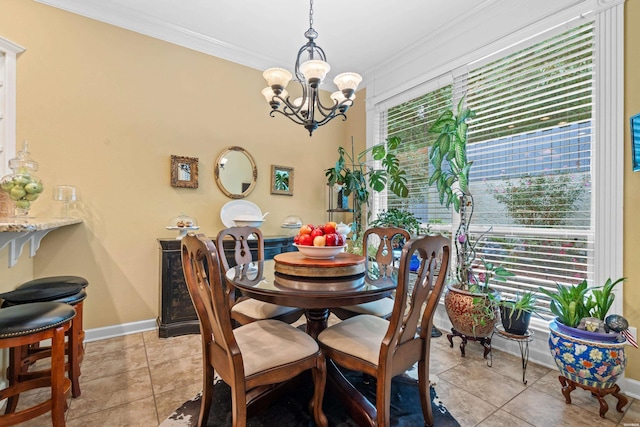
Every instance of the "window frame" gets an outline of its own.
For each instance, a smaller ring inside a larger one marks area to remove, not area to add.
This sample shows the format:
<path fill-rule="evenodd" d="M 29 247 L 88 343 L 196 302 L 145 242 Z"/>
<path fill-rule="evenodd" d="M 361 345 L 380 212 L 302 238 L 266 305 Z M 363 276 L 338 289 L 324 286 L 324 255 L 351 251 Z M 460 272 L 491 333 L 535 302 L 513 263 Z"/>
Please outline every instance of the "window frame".
<path fill-rule="evenodd" d="M 379 131 L 384 124 L 384 112 L 390 108 L 426 93 L 429 89 L 443 86 L 455 76 L 465 74 L 468 67 L 475 67 L 545 39 L 592 20 L 595 28 L 595 50 L 594 71 L 597 76 L 594 85 L 595 110 L 593 115 L 596 122 L 594 130 L 592 161 L 593 187 L 591 204 L 592 208 L 591 219 L 595 230 L 594 247 L 592 283 L 603 283 L 608 277 L 617 278 L 623 275 L 622 262 L 623 257 L 622 236 L 622 194 L 624 141 L 623 78 L 623 19 L 624 11 L 622 2 L 599 8 L 585 18 L 584 13 L 568 17 L 561 24 L 548 18 L 547 29 L 541 28 L 545 23 L 539 22 L 513 35 L 491 44 L 494 55 L 482 55 L 485 49 L 457 58 L 438 70 L 449 70 L 436 77 L 428 70 L 423 73 L 426 79 L 410 89 L 400 86 L 396 91 L 390 90 L 381 96 L 370 99 L 367 117 L 367 137 L 368 145 L 380 143 L 386 135 Z M 611 312 L 623 313 L 623 287 L 617 287 L 613 290 L 616 296 Z M 532 325 L 547 333 L 547 322 L 539 322 L 532 318 Z M 520 42 L 516 43 L 513 37 L 520 37 Z"/>

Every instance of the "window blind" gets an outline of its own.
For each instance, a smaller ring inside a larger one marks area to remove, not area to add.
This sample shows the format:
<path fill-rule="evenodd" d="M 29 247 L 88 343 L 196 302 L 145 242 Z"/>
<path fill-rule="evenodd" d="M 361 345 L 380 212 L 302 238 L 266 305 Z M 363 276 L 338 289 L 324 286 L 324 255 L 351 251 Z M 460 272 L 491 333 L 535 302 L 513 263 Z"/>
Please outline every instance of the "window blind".
<path fill-rule="evenodd" d="M 594 34 L 593 23 L 588 23 L 470 71 L 467 77 L 467 105 L 477 113 L 469 128 L 468 158 L 474 161 L 470 178 L 470 186 L 476 202 L 474 224 L 492 228 L 478 244 L 478 257 L 497 262 L 516 274 L 503 287 L 499 282 L 493 285 L 508 296 L 520 290 L 536 290 L 540 287 L 555 289 L 555 283 L 571 284 L 579 282 L 592 274 L 594 235 L 591 219 L 591 157 L 593 140 Z M 541 294 L 541 305 L 549 304 Z"/>
<path fill-rule="evenodd" d="M 469 123 L 467 158 L 473 161 L 470 176 L 470 189 L 475 202 L 470 231 L 477 240 L 477 267 L 482 266 L 480 258 L 502 265 L 516 274 L 505 283 L 492 283 L 507 298 L 522 290 L 536 291 L 539 287 L 555 288 L 555 283 L 573 284 L 593 275 L 594 226 L 592 222 L 591 163 L 594 129 L 594 28 L 591 22 L 498 58 L 492 58 L 464 73 L 451 84 L 387 109 L 382 114 L 380 136 L 401 136 L 403 142 L 396 152 L 408 176 L 410 193 L 406 200 L 387 193 L 380 195 L 374 205 L 378 210 L 396 207 L 410 210 L 437 232 L 451 232 L 456 222 L 455 213 L 441 206 L 435 187 L 428 185 L 429 170 L 428 150 L 436 138 L 427 131 L 442 110 L 456 105 L 460 96 L 464 95 L 468 106 L 477 113 Z M 544 311 L 550 302 L 539 293 L 539 305 Z"/>

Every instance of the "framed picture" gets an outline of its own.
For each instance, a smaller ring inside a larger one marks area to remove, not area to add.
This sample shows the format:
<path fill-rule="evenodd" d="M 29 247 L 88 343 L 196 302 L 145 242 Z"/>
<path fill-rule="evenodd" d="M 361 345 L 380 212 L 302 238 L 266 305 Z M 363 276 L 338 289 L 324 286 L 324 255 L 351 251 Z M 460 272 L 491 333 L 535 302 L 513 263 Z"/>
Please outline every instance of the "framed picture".
<path fill-rule="evenodd" d="M 635 172 L 640 171 L 640 114 L 636 114 L 630 118 L 631 132 L 632 151 L 633 171 Z"/>
<path fill-rule="evenodd" d="M 293 196 L 293 187 L 294 169 L 291 167 L 272 165 L 271 170 L 271 194 Z"/>
<path fill-rule="evenodd" d="M 171 155 L 171 185 L 175 187 L 198 188 L 198 158 Z"/>

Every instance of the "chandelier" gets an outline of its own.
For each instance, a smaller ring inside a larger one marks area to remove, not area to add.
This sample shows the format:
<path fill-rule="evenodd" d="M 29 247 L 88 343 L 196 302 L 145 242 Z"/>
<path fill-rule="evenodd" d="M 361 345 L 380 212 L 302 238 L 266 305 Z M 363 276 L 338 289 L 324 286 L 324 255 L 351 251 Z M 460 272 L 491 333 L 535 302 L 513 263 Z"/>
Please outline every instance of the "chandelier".
<path fill-rule="evenodd" d="M 281 68 L 271 68 L 264 71 L 263 75 L 269 86 L 261 91 L 272 109 L 270 113 L 271 118 L 276 112 L 305 127 L 311 136 L 314 130 L 336 117 L 342 116 L 346 120 L 345 112 L 352 105 L 355 98 L 355 92 L 362 79 L 359 74 L 350 72 L 342 73 L 335 77 L 334 82 L 339 90 L 332 93 L 330 97 L 333 102 L 331 105 L 323 105 L 319 96 L 319 88 L 330 69 L 323 49 L 314 44 L 318 34 L 313 28 L 313 0 L 310 0 L 309 28 L 303 35 L 309 40 L 298 52 L 295 67 L 295 79 L 301 86 L 302 96 L 291 100 L 285 88 L 293 76 L 289 71 Z"/>

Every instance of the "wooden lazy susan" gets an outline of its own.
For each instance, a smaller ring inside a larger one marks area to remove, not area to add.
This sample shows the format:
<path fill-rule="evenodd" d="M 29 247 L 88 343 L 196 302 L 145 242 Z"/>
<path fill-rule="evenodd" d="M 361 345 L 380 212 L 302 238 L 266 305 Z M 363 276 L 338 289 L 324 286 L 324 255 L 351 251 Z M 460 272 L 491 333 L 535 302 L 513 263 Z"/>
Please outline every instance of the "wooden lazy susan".
<path fill-rule="evenodd" d="M 344 252 L 339 253 L 335 257 L 327 259 L 321 259 L 309 258 L 299 252 L 286 252 L 274 256 L 275 266 L 275 271 L 279 273 L 293 276 L 318 278 L 321 277 L 343 277 L 365 273 L 365 257 Z"/>

